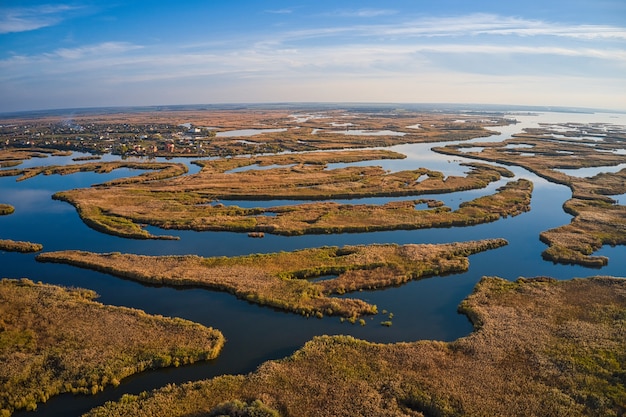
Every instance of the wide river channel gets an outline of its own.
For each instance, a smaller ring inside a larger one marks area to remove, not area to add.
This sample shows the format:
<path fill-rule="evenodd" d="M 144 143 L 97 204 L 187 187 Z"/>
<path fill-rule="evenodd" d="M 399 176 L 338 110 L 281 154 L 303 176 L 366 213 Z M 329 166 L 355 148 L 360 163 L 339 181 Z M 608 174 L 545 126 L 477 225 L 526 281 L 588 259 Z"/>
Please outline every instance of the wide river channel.
<path fill-rule="evenodd" d="M 283 251 L 328 245 L 384 243 L 441 243 L 488 238 L 506 238 L 509 246 L 470 256 L 470 267 L 467 273 L 425 279 L 379 291 L 367 291 L 346 295 L 364 299 L 393 314 L 393 325 L 387 328 L 379 323 L 388 317 L 379 315 L 366 319 L 367 325 L 343 323 L 336 317 L 307 318 L 248 303 L 226 293 L 199 289 L 177 289 L 144 285 L 108 275 L 59 264 L 42 264 L 35 261 L 35 255 L 0 252 L 0 277 L 17 278 L 25 277 L 47 283 L 93 289 L 100 295 L 98 301 L 107 304 L 137 308 L 153 314 L 181 317 L 219 329 L 228 341 L 217 360 L 183 367 L 144 372 L 126 379 L 116 388 L 110 387 L 95 396 L 60 395 L 39 406 L 36 412 L 18 412 L 14 416 L 77 416 L 106 401 L 119 399 L 123 393 L 137 393 L 169 384 L 208 378 L 223 374 L 238 374 L 251 372 L 264 361 L 288 356 L 317 334 L 349 334 L 369 341 L 386 343 L 427 339 L 450 341 L 469 334 L 473 329 L 467 318 L 457 313 L 457 306 L 471 291 L 481 276 L 497 276 L 512 280 L 522 276 L 549 276 L 561 279 L 599 275 L 626 276 L 626 246 L 605 247 L 597 253 L 610 257 L 609 264 L 600 270 L 568 265 L 556 265 L 541 259 L 541 252 L 547 247 L 539 241 L 539 232 L 570 222 L 571 217 L 562 211 L 562 204 L 572 196 L 568 187 L 548 182 L 521 168 L 508 167 L 519 177 L 526 178 L 534 182 L 531 212 L 492 223 L 470 227 L 387 232 L 289 237 L 267 235 L 262 239 L 252 239 L 243 234 L 219 232 L 167 231 L 149 228 L 154 234 L 175 234 L 181 238 L 177 241 L 150 241 L 125 239 L 96 232 L 85 225 L 70 204 L 50 199 L 55 192 L 88 186 L 118 177 L 137 175 L 140 171 L 118 170 L 109 174 L 81 173 L 64 176 L 39 176 L 19 183 L 12 177 L 0 177 L 0 202 L 15 206 L 15 214 L 0 217 L 0 238 L 36 242 L 44 244 L 44 251 L 76 249 L 98 252 L 124 252 L 150 255 L 193 254 L 204 256 L 226 256 Z M 406 154 L 406 159 L 359 163 L 379 166 L 394 171 L 424 167 L 442 172 L 447 175 L 463 175 L 468 169 L 459 163 L 474 161 L 433 153 L 430 148 L 447 144 L 439 143 L 394 146 L 389 149 Z M 513 115 L 520 123 L 497 128 L 501 134 L 473 141 L 502 141 L 526 127 L 537 127 L 539 122 L 559 123 L 566 122 L 586 123 L 597 122 L 626 125 L 626 114 L 544 113 Z M 410 197 L 404 199 L 428 197 L 442 200 L 454 210 L 462 202 L 490 193 L 510 179 L 503 179 L 485 189 L 441 195 Z M 72 157 L 52 157 L 25 161 L 20 167 L 74 163 Z M 250 206 L 293 204 L 293 201 L 245 202 L 221 201 L 226 204 Z M 352 199 L 350 203 L 383 203 L 391 199 Z M 191 174 L 199 169 L 187 159 L 173 160 L 189 164 Z M 586 175 L 609 171 L 609 167 L 585 171 Z M 107 155 L 102 160 L 117 160 L 115 156 Z M 330 168 L 343 166 L 335 163 Z"/>

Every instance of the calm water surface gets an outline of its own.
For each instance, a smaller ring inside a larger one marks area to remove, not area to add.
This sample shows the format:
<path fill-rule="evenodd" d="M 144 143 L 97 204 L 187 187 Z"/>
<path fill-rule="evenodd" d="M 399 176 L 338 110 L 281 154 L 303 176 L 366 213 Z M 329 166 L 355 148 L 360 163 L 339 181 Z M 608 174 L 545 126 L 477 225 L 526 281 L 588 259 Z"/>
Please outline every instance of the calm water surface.
<path fill-rule="evenodd" d="M 562 211 L 561 205 L 572 195 L 568 188 L 548 182 L 521 168 L 509 167 L 518 178 L 528 178 L 534 182 L 532 210 L 521 215 L 474 227 L 293 237 L 266 235 L 265 239 L 249 239 L 246 234 L 182 231 L 164 231 L 150 227 L 154 234 L 176 234 L 180 241 L 136 241 L 98 233 L 84 225 L 71 205 L 50 199 L 56 191 L 82 187 L 141 172 L 125 169 L 108 174 L 82 173 L 65 176 L 40 176 L 20 183 L 9 177 L 0 178 L 0 202 L 14 205 L 15 214 L 0 217 L 0 238 L 41 242 L 45 251 L 77 249 L 99 252 L 116 251 L 150 255 L 193 254 L 204 256 L 228 256 L 332 245 L 383 243 L 437 243 L 503 237 L 509 241 L 509 246 L 471 256 L 469 272 L 461 274 L 425 279 L 380 291 L 366 291 L 347 295 L 364 299 L 394 314 L 392 327 L 384 327 L 379 323 L 387 318 L 381 314 L 367 319 L 366 327 L 340 322 L 338 318 L 310 319 L 241 301 L 229 294 L 199 289 L 176 289 L 143 285 L 104 274 L 62 265 L 37 263 L 32 254 L 0 253 L 0 277 L 20 278 L 25 277 L 48 283 L 89 288 L 98 292 L 102 303 L 142 309 L 149 313 L 181 317 L 220 329 L 228 341 L 219 359 L 186 367 L 147 372 L 125 379 L 121 385 L 94 396 L 61 395 L 41 404 L 36 412 L 20 412 L 16 416 L 77 416 L 108 400 L 116 400 L 124 393 L 136 393 L 174 382 L 203 379 L 218 375 L 250 372 L 265 360 L 285 357 L 318 334 L 346 334 L 376 342 L 412 341 L 421 339 L 452 340 L 467 335 L 472 329 L 466 317 L 456 313 L 456 308 L 483 275 L 498 276 L 512 280 L 518 277 L 546 275 L 561 279 L 599 274 L 621 276 L 626 274 L 626 247 L 605 247 L 599 253 L 610 257 L 609 265 L 601 270 L 553 264 L 542 260 L 541 253 L 546 247 L 539 240 L 539 232 L 570 222 L 571 217 Z M 472 160 L 436 154 L 429 149 L 444 143 L 393 146 L 389 149 L 408 155 L 406 159 L 359 163 L 354 165 L 378 165 L 392 171 L 425 167 L 452 175 L 464 175 L 469 169 L 461 164 Z M 496 128 L 502 133 L 488 138 L 477 138 L 473 142 L 505 140 L 524 127 L 536 126 L 540 122 L 604 122 L 626 124 L 625 115 L 547 113 L 534 116 L 515 116 L 522 123 Z M 433 198 L 441 200 L 455 210 L 460 202 L 488 194 L 509 180 L 504 179 L 484 189 L 441 195 L 410 197 L 402 199 Z M 22 167 L 73 163 L 70 157 L 51 157 L 26 161 Z M 293 201 L 250 202 L 246 201 L 223 201 L 247 207 L 293 204 Z M 369 198 L 339 202 L 379 204 L 391 199 Z M 339 168 L 345 164 L 332 164 L 328 169 Z M 192 174 L 200 168 L 189 164 Z M 116 160 L 114 156 L 106 155 L 103 160 Z"/>

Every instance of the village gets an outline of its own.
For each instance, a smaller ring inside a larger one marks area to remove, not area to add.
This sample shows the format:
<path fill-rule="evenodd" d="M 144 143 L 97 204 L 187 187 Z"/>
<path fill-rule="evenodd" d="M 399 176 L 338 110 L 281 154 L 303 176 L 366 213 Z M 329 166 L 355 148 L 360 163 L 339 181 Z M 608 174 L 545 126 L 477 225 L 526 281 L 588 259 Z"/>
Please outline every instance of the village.
<path fill-rule="evenodd" d="M 4 139 L 0 143 L 0 149 L 39 148 L 91 153 L 97 155 L 109 153 L 122 156 L 139 156 L 144 157 L 171 156 L 175 154 L 192 155 L 203 155 L 207 152 L 204 148 L 215 136 L 215 131 L 205 128 L 197 127 L 189 123 L 178 125 L 161 124 L 91 123 L 80 125 L 66 121 L 58 123 L 34 121 L 29 123 L 10 124 L 0 125 L 0 136 Z"/>

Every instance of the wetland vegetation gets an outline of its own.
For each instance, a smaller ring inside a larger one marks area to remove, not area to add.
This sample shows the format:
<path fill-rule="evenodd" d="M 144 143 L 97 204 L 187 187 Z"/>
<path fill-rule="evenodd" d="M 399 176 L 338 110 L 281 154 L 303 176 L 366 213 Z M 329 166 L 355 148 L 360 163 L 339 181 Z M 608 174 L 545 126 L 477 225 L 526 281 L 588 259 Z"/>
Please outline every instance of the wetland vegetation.
<path fill-rule="evenodd" d="M 500 142 L 478 139 L 514 122 L 503 114 L 419 114 L 409 111 L 294 111 L 260 110 L 171 111 L 77 115 L 71 122 L 55 117 L 12 119 L 0 127 L 0 177 L 14 176 L 20 181 L 42 175 L 63 175 L 82 172 L 112 173 L 116 170 L 145 170 L 138 175 L 105 181 L 90 187 L 56 192 L 52 198 L 71 203 L 85 223 L 99 232 L 137 239 L 179 239 L 175 236 L 155 236 L 143 227 L 150 225 L 165 229 L 248 232 L 248 236 L 323 234 L 478 225 L 529 211 L 533 183 L 504 167 L 483 163 L 464 163 L 462 175 L 419 165 L 402 170 L 388 170 L 376 165 L 407 158 L 395 145 L 469 140 L 435 148 L 442 154 L 521 167 L 549 181 L 570 187 L 573 196 L 562 208 L 574 217 L 570 224 L 543 229 L 539 238 L 549 246 L 543 259 L 594 267 L 607 265 L 607 256 L 592 256 L 602 245 L 626 245 L 626 211 L 609 196 L 626 193 L 626 169 L 622 169 L 626 136 L 622 127 L 604 124 L 544 124 Z M 620 416 L 626 413 L 626 342 L 623 330 L 626 317 L 626 288 L 623 279 L 599 277 L 561 282 L 545 277 L 512 281 L 484 277 L 459 308 L 474 324 L 475 332 L 450 343 L 426 341 L 380 344 L 343 336 L 317 336 L 286 359 L 267 362 L 248 375 L 225 375 L 122 398 L 90 412 L 88 416 L 231 415 L 293 416 L 360 415 L 411 416 L 556 415 Z M 60 392 L 95 393 L 135 372 L 216 357 L 225 341 L 220 332 L 182 320 L 150 316 L 140 311 L 97 304 L 92 291 L 57 287 L 25 280 L 2 280 L 0 287 L 0 398 L 3 417 L 18 409 L 32 409 Z M 492 239 L 440 244 L 389 244 L 330 246 L 231 257 L 186 255 L 152 256 L 127 253 L 65 250 L 40 254 L 38 260 L 72 265 L 155 286 L 226 291 L 246 301 L 310 317 L 339 316 L 341 321 L 365 324 L 364 317 L 379 312 L 365 291 L 399 286 L 413 280 L 468 271 L 468 255 L 508 245 L 505 239 Z M 454 210 L 434 198 L 396 199 L 482 189 L 503 178 L 512 178 L 494 192 L 465 200 Z M 579 178 L 566 170 L 613 165 L 617 171 Z M 384 311 L 378 330 L 394 332 L 402 319 Z M 179 242 L 124 242 L 139 253 L 150 253 L 149 244 L 183 245 Z M 329 200 L 386 197 L 381 204 L 345 204 Z M 155 158 L 190 157 L 201 171 L 190 175 L 186 163 Z M 228 203 L 233 199 L 259 202 L 258 207 L 247 208 Z M 0 240 L 5 248 L 33 243 Z M 271 206 L 270 200 L 294 200 L 293 204 Z M 44 163 L 51 155 L 68 164 Z M 0 204 L 1 213 L 13 206 Z M 73 158 L 73 151 L 89 152 Z"/>
<path fill-rule="evenodd" d="M 14 208 L 14 207 L 8 204 L 0 204 L 0 215 L 8 215 L 13 213 L 15 209 Z"/>
<path fill-rule="evenodd" d="M 196 161 L 202 168 L 201 173 L 152 182 L 153 176 L 115 180 L 103 185 L 57 193 L 53 198 L 69 202 L 74 205 L 85 223 L 98 230 L 119 236 L 142 239 L 171 237 L 152 235 L 139 225 L 147 224 L 166 229 L 182 229 L 202 231 L 229 231 L 291 235 L 447 227 L 484 223 L 509 215 L 516 215 L 529 209 L 532 185 L 527 179 L 509 183 L 492 196 L 479 198 L 463 204 L 458 210 L 452 211 L 439 202 L 418 200 L 377 205 L 349 204 L 322 202 L 265 208 L 244 208 L 216 203 L 216 199 L 251 199 L 256 200 L 279 199 L 322 200 L 327 199 L 417 195 L 428 193 L 441 193 L 482 188 L 504 176 L 513 176 L 509 170 L 481 164 L 469 164 L 467 177 L 447 176 L 424 168 L 390 173 L 374 166 L 326 169 L 328 163 L 366 161 L 373 159 L 403 158 L 400 154 L 388 151 L 340 152 L 267 156 Z M 287 167 L 237 172 L 226 172 L 251 165 L 266 166 L 284 165 Z M 428 210 L 416 210 L 415 205 L 428 203 Z M 86 164 L 85 170 L 102 165 Z"/>
<path fill-rule="evenodd" d="M 404 230 L 439 227 L 464 226 L 494 221 L 502 217 L 519 214 L 529 210 L 533 184 L 523 178 L 499 188 L 495 194 L 484 196 L 462 204 L 458 209 L 453 211 L 436 200 L 414 200 L 391 202 L 379 205 L 365 204 L 341 204 L 333 202 L 322 202 L 263 208 L 245 208 L 215 204 L 195 192 L 155 191 L 148 189 L 129 189 L 119 190 L 102 187 L 67 191 L 55 194 L 53 198 L 73 203 L 86 224 L 99 230 L 119 236 L 135 238 L 169 238 L 165 236 L 152 235 L 139 225 L 147 224 L 166 229 L 183 229 L 201 231 L 259 232 L 286 235 L 319 234 L 351 232 L 367 232 L 383 230 Z M 428 209 L 415 209 L 418 204 L 427 204 Z"/>
<path fill-rule="evenodd" d="M 523 167 L 550 181 L 568 186 L 572 191 L 572 199 L 564 204 L 563 209 L 574 217 L 570 224 L 542 232 L 539 238 L 550 247 L 542 253 L 545 259 L 561 263 L 571 263 L 594 267 L 600 267 L 607 264 L 609 258 L 591 255 L 603 245 L 626 244 L 626 207 L 617 204 L 608 196 L 626 193 L 626 167 L 614 173 L 601 172 L 590 177 L 579 177 L 566 174 L 562 169 L 578 169 L 590 167 L 616 166 L 624 163 L 623 149 L 626 144 L 626 133 L 622 129 L 597 125 L 582 125 L 566 124 L 559 126 L 565 130 L 547 126 L 518 134 L 511 139 L 502 142 L 462 144 L 435 148 L 437 152 Z M 474 148 L 469 153 L 463 150 Z"/>
<path fill-rule="evenodd" d="M 483 416 L 487 415 L 618 416 L 626 413 L 626 337 L 624 331 L 626 316 L 626 280 L 603 277 L 559 281 L 547 278 L 521 279 L 515 282 L 493 277 L 483 278 L 459 308 L 475 325 L 475 333 L 450 343 L 429 341 L 389 344 L 377 344 L 345 336 L 318 336 L 288 358 L 267 362 L 248 375 L 226 376 L 164 388 L 139 395 L 125 395 L 120 401 L 108 403 L 87 413 L 87 417 L 148 416 L 174 416 L 205 415 L 218 415 L 225 405 L 254 403 L 280 416 L 346 416 L 365 415 L 388 416 Z"/>
<path fill-rule="evenodd" d="M 97 296 L 92 290 L 72 289 L 34 282 L 28 279 L 14 280 L 2 279 L 0 286 L 0 415 L 9 416 L 17 409 L 35 410 L 38 403 L 44 403 L 52 396 L 66 392 L 85 394 L 95 394 L 110 385 L 117 386 L 123 378 L 146 369 L 187 364 L 217 357 L 224 343 L 224 338 L 219 331 L 184 320 L 149 315 L 139 310 L 103 305 L 94 301 Z"/>
<path fill-rule="evenodd" d="M 65 251 L 44 253 L 37 256 L 38 261 L 61 263 L 92 269 L 128 279 L 152 284 L 175 286 L 194 286 L 230 292 L 247 301 L 309 316 L 335 315 L 349 318 L 353 321 L 359 316 L 378 313 L 376 306 L 359 299 L 332 296 L 365 289 L 378 289 L 402 284 L 410 280 L 465 271 L 469 266 L 468 255 L 504 246 L 508 243 L 503 238 L 478 241 L 437 245 L 380 245 L 333 247 L 326 247 L 287 252 L 230 257 L 205 258 L 193 255 L 185 256 L 149 256 L 115 253 L 98 254 L 81 251 Z M 314 282 L 310 279 L 337 274 L 337 278 Z"/>
<path fill-rule="evenodd" d="M 0 251 L 21 252 L 25 253 L 42 251 L 43 245 L 36 243 L 21 241 L 16 241 L 8 239 L 0 239 Z"/>

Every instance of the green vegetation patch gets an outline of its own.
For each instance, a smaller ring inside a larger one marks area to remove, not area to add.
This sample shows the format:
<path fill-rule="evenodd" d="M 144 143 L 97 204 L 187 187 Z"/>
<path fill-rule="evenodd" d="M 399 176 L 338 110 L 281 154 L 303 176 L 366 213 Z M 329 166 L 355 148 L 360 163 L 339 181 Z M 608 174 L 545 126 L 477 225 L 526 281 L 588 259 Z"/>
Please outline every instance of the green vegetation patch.
<path fill-rule="evenodd" d="M 152 316 L 138 310 L 103 305 L 94 301 L 96 294 L 90 290 L 72 289 L 32 282 L 27 279 L 15 280 L 3 279 L 0 283 L 0 415 L 7 416 L 19 409 L 32 410 L 52 396 L 65 392 L 94 394 L 109 385 L 117 386 L 123 378 L 143 370 L 168 366 L 176 366 L 217 357 L 224 343 L 221 332 L 181 319 Z"/>
<path fill-rule="evenodd" d="M 483 278 L 459 309 L 481 326 L 470 335 L 450 343 L 430 341 L 390 344 L 376 344 L 344 336 L 318 336 L 291 356 L 282 360 L 267 362 L 248 376 L 223 376 L 208 380 L 167 387 L 94 409 L 86 417 L 145 417 L 200 415 L 226 404 L 247 404 L 258 399 L 266 406 L 284 416 L 477 416 L 620 416 L 626 414 L 626 385 L 624 379 L 626 368 L 626 334 L 624 330 L 626 315 L 626 279 L 594 277 L 564 281 L 545 278 L 520 280 L 511 282 L 496 278 Z"/>
<path fill-rule="evenodd" d="M 226 291 L 251 302 L 309 316 L 337 315 L 354 319 L 360 315 L 377 313 L 377 307 L 359 299 L 331 296 L 364 289 L 374 289 L 397 285 L 416 279 L 466 271 L 469 266 L 468 255 L 507 245 L 506 239 L 487 239 L 485 240 L 435 245 L 378 245 L 335 247 L 325 247 L 287 252 L 230 257 L 205 258 L 193 255 L 185 256 L 149 256 L 115 253 L 101 254 L 79 251 L 65 251 L 44 253 L 37 256 L 38 261 L 64 263 L 95 270 L 138 281 L 161 285 L 182 286 L 197 286 Z M 315 282 L 308 279 L 337 274 L 337 278 Z"/>

